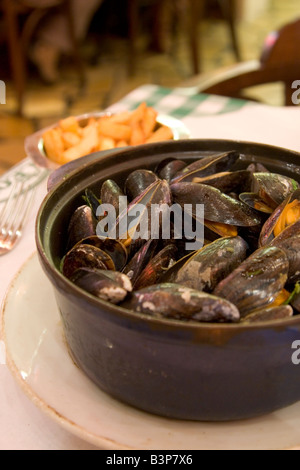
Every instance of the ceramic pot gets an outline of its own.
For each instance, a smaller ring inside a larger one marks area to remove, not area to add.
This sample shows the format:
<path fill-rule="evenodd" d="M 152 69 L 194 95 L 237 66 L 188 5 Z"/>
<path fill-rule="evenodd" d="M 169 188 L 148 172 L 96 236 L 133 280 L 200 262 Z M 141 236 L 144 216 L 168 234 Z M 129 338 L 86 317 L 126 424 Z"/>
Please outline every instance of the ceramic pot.
<path fill-rule="evenodd" d="M 36 225 L 36 243 L 40 261 L 54 289 L 70 354 L 80 369 L 104 391 L 119 400 L 145 411 L 167 417 L 181 419 L 213 421 L 235 420 L 258 416 L 290 405 L 300 399 L 300 366 L 292 363 L 293 342 L 300 339 L 300 317 L 295 316 L 288 319 L 251 324 L 193 324 L 154 318 L 126 310 L 98 299 L 78 288 L 59 272 L 59 262 L 64 253 L 68 221 L 75 208 L 81 203 L 81 196 L 86 188 L 98 189 L 105 179 L 112 178 L 120 184 L 131 171 L 138 168 L 154 169 L 159 162 L 166 158 L 175 157 L 190 162 L 210 153 L 237 150 L 241 155 L 240 168 L 245 168 L 250 162 L 260 162 L 272 171 L 290 176 L 300 181 L 300 155 L 292 151 L 254 143 L 196 139 L 162 143 L 119 150 L 115 152 L 95 154 L 82 159 L 65 175 L 68 168 L 59 169 L 59 175 L 52 175 L 51 189 L 40 207 Z"/>

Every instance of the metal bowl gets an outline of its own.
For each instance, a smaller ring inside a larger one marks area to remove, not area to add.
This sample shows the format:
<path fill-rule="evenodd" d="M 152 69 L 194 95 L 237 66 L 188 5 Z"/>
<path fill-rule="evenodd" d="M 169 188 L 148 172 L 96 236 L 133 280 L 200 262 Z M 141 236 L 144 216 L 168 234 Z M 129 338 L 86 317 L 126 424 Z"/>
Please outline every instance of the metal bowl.
<path fill-rule="evenodd" d="M 45 151 L 43 138 L 43 134 L 49 130 L 58 127 L 59 123 L 55 123 L 30 135 L 24 140 L 24 147 L 26 155 L 33 160 L 34 163 L 40 167 L 53 170 L 57 169 L 60 165 L 49 158 Z M 172 131 L 174 141 L 175 140 L 185 139 L 190 137 L 190 132 L 181 121 L 171 116 L 159 114 L 156 120 L 157 124 L 168 126 Z M 88 120 L 91 118 L 97 119 L 104 116 L 109 116 L 113 113 L 100 112 L 93 112 L 75 116 L 76 120 L 83 126 L 87 124 Z"/>
<path fill-rule="evenodd" d="M 143 410 L 170 418 L 212 421 L 235 420 L 258 416 L 290 405 L 300 400 L 300 378 L 299 367 L 292 360 L 293 342 L 300 339 L 300 317 L 295 316 L 285 320 L 276 320 L 258 324 L 191 324 L 154 318 L 129 311 L 97 299 L 78 288 L 59 272 L 59 262 L 63 253 L 69 217 L 77 206 L 86 187 L 99 188 L 102 181 L 109 177 L 121 182 L 133 170 L 139 168 L 153 169 L 163 158 L 178 157 L 189 162 L 209 153 L 235 149 L 242 155 L 240 165 L 245 168 L 250 162 L 260 162 L 272 171 L 292 176 L 300 181 L 300 153 L 260 144 L 219 140 L 188 140 L 141 146 L 112 153 L 95 156 L 80 163 L 80 169 L 74 170 L 60 179 L 44 199 L 38 214 L 36 228 L 36 241 L 40 262 L 54 288 L 69 351 L 74 361 L 101 389 L 117 399 Z"/>

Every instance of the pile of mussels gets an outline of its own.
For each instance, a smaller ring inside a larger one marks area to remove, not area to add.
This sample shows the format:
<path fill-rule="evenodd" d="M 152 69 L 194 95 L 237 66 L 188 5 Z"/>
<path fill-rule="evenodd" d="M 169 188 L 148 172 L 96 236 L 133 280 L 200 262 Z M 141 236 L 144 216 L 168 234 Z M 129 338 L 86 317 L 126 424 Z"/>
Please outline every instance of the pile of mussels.
<path fill-rule="evenodd" d="M 300 277 L 300 186 L 294 179 L 270 171 L 259 163 L 253 163 L 243 170 L 232 170 L 240 157 L 237 152 L 232 151 L 202 158 L 189 164 L 179 159 L 167 159 L 161 162 L 154 171 L 139 169 L 129 174 L 122 189 L 114 180 L 106 180 L 99 189 L 99 194 L 88 188 L 83 196 L 83 203 L 72 215 L 68 229 L 68 243 L 61 265 L 61 272 L 78 286 L 99 298 L 136 312 L 160 318 L 204 322 L 253 322 L 287 318 L 300 312 L 300 290 L 298 284 Z M 196 204 L 204 204 L 204 244 L 201 249 L 186 251 L 185 239 L 143 239 L 133 236 L 132 232 L 135 228 L 132 224 L 127 236 L 116 238 L 99 237 L 96 232 L 99 204 L 112 204 L 117 212 L 116 226 L 120 226 L 124 216 L 128 217 L 138 203 L 149 209 L 152 204 L 175 204 L 191 208 L 190 217 L 198 217 L 194 208 Z M 119 197 L 127 195 L 128 205 L 120 210 Z"/>

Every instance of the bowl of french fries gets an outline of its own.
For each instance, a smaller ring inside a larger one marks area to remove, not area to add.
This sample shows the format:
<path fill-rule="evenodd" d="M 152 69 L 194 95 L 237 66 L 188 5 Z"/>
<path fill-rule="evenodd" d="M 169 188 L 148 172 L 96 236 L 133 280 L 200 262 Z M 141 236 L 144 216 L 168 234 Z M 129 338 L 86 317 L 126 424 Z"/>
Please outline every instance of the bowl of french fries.
<path fill-rule="evenodd" d="M 170 140 L 176 140 L 190 137 L 189 132 L 182 122 L 170 116 L 161 115 L 152 107 L 143 102 L 133 110 L 126 110 L 118 113 L 96 112 L 75 116 L 69 116 L 46 128 L 40 130 L 25 139 L 25 152 L 38 166 L 53 169 L 79 158 L 95 152 L 104 151 L 112 149 Z"/>

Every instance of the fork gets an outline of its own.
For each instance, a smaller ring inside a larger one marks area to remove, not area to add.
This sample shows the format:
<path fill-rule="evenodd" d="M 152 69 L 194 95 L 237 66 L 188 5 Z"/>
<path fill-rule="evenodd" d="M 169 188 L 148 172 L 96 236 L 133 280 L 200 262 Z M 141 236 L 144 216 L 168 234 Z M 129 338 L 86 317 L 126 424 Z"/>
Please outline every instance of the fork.
<path fill-rule="evenodd" d="M 25 188 L 25 182 L 15 182 L 12 187 L 10 194 L 0 214 L 0 255 L 3 255 L 11 251 L 15 246 L 21 237 L 23 232 L 24 227 L 28 218 L 34 197 L 36 188 L 34 189 Z"/>

